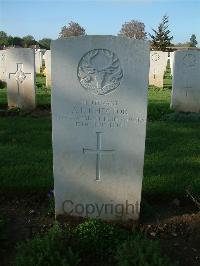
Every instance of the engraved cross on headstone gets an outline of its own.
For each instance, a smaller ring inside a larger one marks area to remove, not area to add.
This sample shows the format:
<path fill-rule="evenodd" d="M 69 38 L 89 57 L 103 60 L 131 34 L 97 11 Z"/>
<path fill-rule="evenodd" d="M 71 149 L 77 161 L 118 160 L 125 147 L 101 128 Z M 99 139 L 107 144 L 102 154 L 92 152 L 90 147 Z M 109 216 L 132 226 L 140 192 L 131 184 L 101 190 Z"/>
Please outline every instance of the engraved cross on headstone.
<path fill-rule="evenodd" d="M 101 148 L 101 134 L 104 132 L 96 132 L 97 138 L 97 142 L 96 149 L 93 149 L 83 148 L 83 153 L 95 153 L 96 155 L 96 181 L 100 181 L 101 175 L 101 171 L 100 173 L 101 167 L 101 155 L 104 154 L 111 154 L 115 151 L 113 150 L 105 150 Z"/>
<path fill-rule="evenodd" d="M 154 68 L 153 74 L 153 78 L 156 79 L 156 70 Z"/>
<path fill-rule="evenodd" d="M 5 54 L 3 52 L 1 55 L 1 60 L 4 61 L 5 61 Z"/>
<path fill-rule="evenodd" d="M 186 89 L 186 98 L 188 95 L 188 89 L 191 90 L 192 88 L 191 84 L 190 86 L 188 81 L 187 80 L 185 87 L 184 85 L 184 89 Z"/>
<path fill-rule="evenodd" d="M 21 63 L 17 63 L 17 69 L 15 73 L 9 73 L 9 79 L 14 78 L 15 78 L 16 82 L 17 80 L 18 90 L 18 98 L 19 96 L 19 88 L 20 84 L 22 84 L 27 77 L 31 78 L 31 73 L 25 73 L 23 70 L 23 64 Z"/>

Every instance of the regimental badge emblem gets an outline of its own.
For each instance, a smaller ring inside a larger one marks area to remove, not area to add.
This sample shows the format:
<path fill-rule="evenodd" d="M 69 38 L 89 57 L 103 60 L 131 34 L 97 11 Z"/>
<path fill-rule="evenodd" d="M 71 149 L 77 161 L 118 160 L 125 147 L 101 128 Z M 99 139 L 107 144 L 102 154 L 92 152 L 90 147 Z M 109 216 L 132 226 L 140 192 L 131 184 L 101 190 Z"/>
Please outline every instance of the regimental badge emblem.
<path fill-rule="evenodd" d="M 151 57 L 153 61 L 157 62 L 158 61 L 160 60 L 160 55 L 159 54 L 155 52 L 156 53 L 153 53 Z"/>
<path fill-rule="evenodd" d="M 195 55 L 189 53 L 187 54 L 183 57 L 184 66 L 185 65 L 187 67 L 192 67 L 196 65 L 196 59 Z"/>
<path fill-rule="evenodd" d="M 80 83 L 84 89 L 93 94 L 98 95 L 105 95 L 110 93 L 114 91 L 118 87 L 123 76 L 123 71 L 121 67 L 119 59 L 116 54 L 106 49 L 95 49 L 86 53 L 81 59 L 78 65 L 77 74 Z"/>

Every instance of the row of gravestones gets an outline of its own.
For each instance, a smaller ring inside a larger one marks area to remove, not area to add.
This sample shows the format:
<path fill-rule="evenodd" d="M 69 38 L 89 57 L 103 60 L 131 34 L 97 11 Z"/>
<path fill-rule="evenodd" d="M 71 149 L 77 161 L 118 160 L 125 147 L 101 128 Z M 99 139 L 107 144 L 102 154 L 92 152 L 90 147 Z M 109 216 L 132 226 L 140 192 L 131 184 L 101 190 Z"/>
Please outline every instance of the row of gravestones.
<path fill-rule="evenodd" d="M 4 50 L 0 51 L 0 80 L 6 81 L 8 85 L 8 107 L 18 107 L 26 109 L 35 109 L 35 72 L 40 74 L 43 64 L 43 57 L 45 61 L 46 79 L 46 86 L 51 87 L 51 50 L 47 51 L 40 49 L 36 49 L 34 53 L 32 49 L 13 48 L 13 49 Z M 154 85 L 159 87 L 163 87 L 163 78 L 166 68 L 168 59 L 170 59 L 170 66 L 173 79 L 171 107 L 177 111 L 194 112 L 200 112 L 199 103 L 199 51 L 180 51 L 176 52 L 176 66 L 174 71 L 174 52 L 168 53 L 169 52 L 154 51 L 150 51 L 149 85 Z M 25 66 L 26 71 L 23 70 Z"/>
<path fill-rule="evenodd" d="M 51 50 L 52 64 L 52 112 L 53 158 L 55 202 L 56 215 L 70 215 L 99 218 L 107 220 L 118 220 L 122 221 L 135 220 L 139 219 L 144 157 L 147 110 L 147 95 L 149 75 L 149 44 L 141 40 L 135 40 L 123 37 L 105 36 L 83 36 L 56 40 L 52 42 Z M 18 92 L 9 88 L 17 88 L 23 92 L 25 103 L 33 104 L 34 84 L 34 56 L 30 49 L 9 49 L 7 55 L 7 77 L 8 89 L 13 95 L 8 97 L 15 98 Z M 184 89 L 182 81 L 187 82 L 187 90 L 193 94 L 194 89 L 199 102 L 200 96 L 200 82 L 199 78 L 200 64 L 200 53 L 195 51 L 175 52 L 174 63 L 173 98 L 172 102 L 175 107 L 181 97 L 175 96 Z M 181 105 L 187 106 L 187 103 L 181 101 Z"/>
<path fill-rule="evenodd" d="M 168 59 L 170 60 L 170 65 L 172 77 L 172 87 L 171 108 L 176 111 L 189 112 L 200 112 L 200 50 L 181 50 L 183 51 L 171 52 L 169 57 L 169 53 L 165 52 L 154 51 L 150 52 L 150 61 L 149 84 L 154 85 L 159 87 L 163 87 L 163 78 L 165 70 L 167 65 Z"/>
<path fill-rule="evenodd" d="M 35 49 L 35 70 L 36 74 L 40 74 L 42 70 L 42 69 L 45 65 L 46 79 L 46 85 L 47 87 L 51 86 L 51 52 L 50 50 L 40 49 Z"/>

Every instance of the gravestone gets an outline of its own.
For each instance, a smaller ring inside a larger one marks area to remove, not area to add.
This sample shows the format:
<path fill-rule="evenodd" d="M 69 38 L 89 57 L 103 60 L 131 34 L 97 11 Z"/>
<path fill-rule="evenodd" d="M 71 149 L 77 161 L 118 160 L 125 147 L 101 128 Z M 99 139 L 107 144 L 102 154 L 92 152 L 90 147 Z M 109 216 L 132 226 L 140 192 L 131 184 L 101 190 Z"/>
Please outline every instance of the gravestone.
<path fill-rule="evenodd" d="M 200 112 L 200 51 L 194 51 L 189 50 L 185 51 L 176 51 L 174 57 L 174 72 L 172 84 L 172 89 L 171 106 L 175 111 L 188 112 Z"/>
<path fill-rule="evenodd" d="M 130 219 L 137 220 L 139 216 L 142 183 L 145 140 L 147 104 L 147 97 L 149 62 L 149 44 L 141 40 L 135 40 L 123 37 L 105 36 L 85 36 L 83 37 L 71 37 L 54 41 L 51 46 L 52 60 L 52 86 L 53 152 L 55 203 L 56 216 L 67 214 L 78 216 L 91 217 L 107 220 L 120 220 L 126 221 Z"/>
<path fill-rule="evenodd" d="M 163 81 L 164 73 L 166 69 L 168 57 L 168 53 L 167 52 L 157 51 L 151 51 L 150 54 L 150 61 L 149 80 L 149 85 L 153 85 L 159 87 L 163 87 Z"/>
<path fill-rule="evenodd" d="M 51 51 L 49 50 L 48 49 L 45 53 L 45 59 L 46 75 L 46 87 L 51 87 Z"/>
<path fill-rule="evenodd" d="M 170 52 L 170 64 L 171 74 L 173 77 L 173 71 L 174 57 L 174 52 Z"/>
<path fill-rule="evenodd" d="M 35 69 L 37 74 L 40 74 L 42 66 L 42 54 L 40 50 L 41 49 L 35 49 Z"/>
<path fill-rule="evenodd" d="M 9 108 L 18 107 L 26 110 L 30 110 L 35 108 L 35 70 L 34 51 L 30 48 L 11 48 L 6 50 L 6 74 L 7 88 L 8 104 Z"/>
<path fill-rule="evenodd" d="M 5 58 L 6 50 L 0 50 L 0 79 L 1 81 L 5 81 L 6 79 L 6 71 Z"/>

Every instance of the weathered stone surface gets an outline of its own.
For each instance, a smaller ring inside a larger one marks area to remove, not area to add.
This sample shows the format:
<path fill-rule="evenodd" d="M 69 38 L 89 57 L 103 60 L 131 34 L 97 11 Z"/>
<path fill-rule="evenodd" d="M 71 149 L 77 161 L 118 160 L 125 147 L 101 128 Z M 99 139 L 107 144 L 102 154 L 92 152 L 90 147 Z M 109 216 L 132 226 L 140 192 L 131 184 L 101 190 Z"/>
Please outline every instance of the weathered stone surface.
<path fill-rule="evenodd" d="M 8 104 L 9 108 L 18 107 L 22 109 L 35 109 L 35 70 L 34 51 L 29 48 L 11 48 L 6 50 L 6 76 L 7 86 Z"/>
<path fill-rule="evenodd" d="M 94 217 L 109 220 L 137 220 L 139 216 L 142 182 L 145 142 L 148 80 L 149 64 L 149 44 L 143 41 L 111 36 L 86 36 L 61 39 L 52 42 L 51 50 L 52 54 L 52 105 L 53 127 L 53 154 L 56 215 L 65 214 Z"/>
<path fill-rule="evenodd" d="M 1 81 L 5 81 L 6 79 L 6 69 L 5 60 L 5 56 L 6 50 L 0 50 L 0 79 Z"/>
<path fill-rule="evenodd" d="M 42 54 L 40 49 L 35 49 L 35 69 L 37 74 L 40 74 L 42 66 Z"/>
<path fill-rule="evenodd" d="M 151 51 L 150 54 L 150 61 L 149 80 L 149 85 L 153 85 L 159 87 L 163 87 L 163 81 L 164 73 L 166 69 L 168 57 L 168 52 L 156 51 Z"/>
<path fill-rule="evenodd" d="M 51 87 L 51 50 L 47 50 L 45 53 L 45 59 L 46 75 L 46 85 L 47 87 Z"/>
<path fill-rule="evenodd" d="M 170 62 L 171 74 L 173 77 L 173 71 L 174 57 L 174 52 L 170 52 Z"/>
<path fill-rule="evenodd" d="M 175 111 L 190 112 L 200 112 L 200 51 L 194 51 L 189 50 L 185 51 L 176 51 L 174 57 L 174 72 L 172 85 L 172 89 L 171 106 Z"/>

